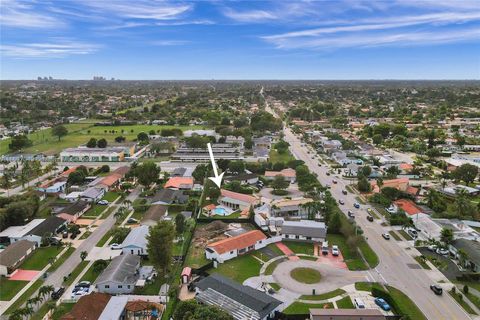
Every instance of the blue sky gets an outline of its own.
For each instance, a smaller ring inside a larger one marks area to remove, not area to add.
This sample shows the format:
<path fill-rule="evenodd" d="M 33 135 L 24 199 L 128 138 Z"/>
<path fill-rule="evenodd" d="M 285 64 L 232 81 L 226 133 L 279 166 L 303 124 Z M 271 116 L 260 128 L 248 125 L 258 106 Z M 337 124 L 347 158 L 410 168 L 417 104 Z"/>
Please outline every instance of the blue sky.
<path fill-rule="evenodd" d="M 90 79 L 95 75 L 125 79 L 480 79 L 480 6 L 478 1 L 447 0 L 365 1 L 360 0 L 312 1 L 198 1 L 191 2 L 146 0 L 65 0 L 59 1 L 37 0 L 0 0 L 1 56 L 0 79 L 33 79 L 39 76 L 51 76 L 64 79 Z"/>

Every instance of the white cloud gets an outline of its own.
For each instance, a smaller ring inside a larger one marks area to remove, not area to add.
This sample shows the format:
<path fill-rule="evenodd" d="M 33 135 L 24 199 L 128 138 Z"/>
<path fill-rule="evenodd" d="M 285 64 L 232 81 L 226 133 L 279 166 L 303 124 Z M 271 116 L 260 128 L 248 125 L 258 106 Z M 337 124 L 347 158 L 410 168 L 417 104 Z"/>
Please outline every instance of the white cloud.
<path fill-rule="evenodd" d="M 92 44 L 79 42 L 64 40 L 59 41 L 36 43 L 1 44 L 0 48 L 1 55 L 17 58 L 59 58 L 71 55 L 82 55 L 94 53 L 99 49 L 99 46 Z"/>
<path fill-rule="evenodd" d="M 27 3 L 14 0 L 0 0 L 0 6 L 1 10 L 0 17 L 0 25 L 4 26 L 22 28 L 57 28 L 63 26 L 64 22 L 56 18 L 45 13 L 41 13 L 31 5 Z"/>
<path fill-rule="evenodd" d="M 152 45 L 161 46 L 176 46 L 185 45 L 191 43 L 191 41 L 183 40 L 159 40 L 155 41 L 152 41 L 151 43 Z"/>
<path fill-rule="evenodd" d="M 263 22 L 266 20 L 275 20 L 279 19 L 279 16 L 272 12 L 261 10 L 240 11 L 236 11 L 230 8 L 228 8 L 223 10 L 223 14 L 227 17 L 236 21 L 241 22 Z"/>
<path fill-rule="evenodd" d="M 109 12 L 118 16 L 125 18 L 159 20 L 169 20 L 176 19 L 193 8 L 192 4 L 181 4 L 147 0 L 131 2 L 122 0 L 110 1 L 104 1 L 90 0 L 88 1 L 81 1 L 81 3 L 89 6 L 99 11 Z"/>

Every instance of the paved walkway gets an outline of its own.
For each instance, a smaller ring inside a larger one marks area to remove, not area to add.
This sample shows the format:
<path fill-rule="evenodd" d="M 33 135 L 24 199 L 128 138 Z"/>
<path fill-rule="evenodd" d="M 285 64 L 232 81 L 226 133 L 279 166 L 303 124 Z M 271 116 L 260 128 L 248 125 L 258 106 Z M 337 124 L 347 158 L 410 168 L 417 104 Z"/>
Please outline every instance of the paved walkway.
<path fill-rule="evenodd" d="M 283 243 L 282 242 L 279 242 L 275 243 L 278 248 L 289 258 L 287 259 L 294 261 L 299 260 L 299 257 L 296 256 L 294 252 Z"/>

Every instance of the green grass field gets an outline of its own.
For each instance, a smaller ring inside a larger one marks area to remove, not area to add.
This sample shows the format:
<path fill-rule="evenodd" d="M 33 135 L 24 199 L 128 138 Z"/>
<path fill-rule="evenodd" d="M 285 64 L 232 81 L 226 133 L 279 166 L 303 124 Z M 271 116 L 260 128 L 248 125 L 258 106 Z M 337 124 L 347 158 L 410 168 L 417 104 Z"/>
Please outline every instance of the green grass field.
<path fill-rule="evenodd" d="M 5 277 L 1 277 L 0 280 L 0 300 L 3 301 L 8 301 L 12 299 L 19 291 L 29 283 L 28 281 L 23 281 L 9 280 Z"/>
<path fill-rule="evenodd" d="M 81 261 L 75 268 L 71 273 L 67 280 L 63 283 L 68 286 L 71 285 L 78 275 L 85 269 L 89 262 L 90 261 Z"/>
<path fill-rule="evenodd" d="M 294 302 L 283 311 L 283 313 L 288 314 L 309 314 L 309 310 L 312 308 L 322 308 L 320 309 L 326 308 L 333 309 L 333 303 L 309 304 L 298 302 Z"/>
<path fill-rule="evenodd" d="M 341 309 L 355 309 L 355 306 L 354 306 L 352 301 L 350 297 L 351 296 L 347 296 L 337 301 L 336 302 L 338 308 Z"/>
<path fill-rule="evenodd" d="M 302 295 L 300 298 L 300 299 L 305 300 L 324 300 L 329 299 L 343 294 L 346 292 L 342 289 L 336 289 L 334 290 L 323 294 L 315 295 Z"/>
<path fill-rule="evenodd" d="M 59 142 L 57 137 L 52 136 L 51 129 L 42 130 L 28 135 L 29 139 L 33 142 L 32 146 L 22 151 L 26 153 L 44 153 L 48 155 L 57 154 L 64 149 L 70 147 L 75 147 L 79 145 L 84 144 L 92 137 L 98 139 L 105 138 L 110 144 L 114 142 L 115 137 L 122 135 L 129 141 L 136 139 L 138 133 L 143 132 L 147 133 L 151 130 L 159 131 L 157 130 L 176 128 L 183 130 L 191 130 L 205 128 L 202 126 L 179 126 L 157 125 L 142 125 L 120 126 L 93 126 L 93 121 L 70 124 L 65 125 L 69 132 L 67 136 L 63 136 Z M 0 155 L 10 153 L 8 146 L 10 139 L 0 141 Z M 114 134 L 109 132 L 115 130 Z"/>
<path fill-rule="evenodd" d="M 312 284 L 320 282 L 321 278 L 321 276 L 320 272 L 314 269 L 310 268 L 295 268 L 290 272 L 290 276 L 295 280 L 302 283 L 308 284 Z"/>
<path fill-rule="evenodd" d="M 425 320 L 427 319 L 421 311 L 410 298 L 401 291 L 393 287 L 386 286 L 391 296 L 396 303 L 400 310 L 397 310 L 403 315 L 407 315 L 411 319 Z"/>
<path fill-rule="evenodd" d="M 6 310 L 4 314 L 9 314 L 13 312 L 15 310 L 21 307 L 38 289 L 43 285 L 44 281 L 43 279 L 39 279 L 33 283 L 13 304 Z"/>
<path fill-rule="evenodd" d="M 292 154 L 288 151 L 282 154 L 278 153 L 275 149 L 272 148 L 269 154 L 269 161 L 273 163 L 280 162 L 286 163 L 291 160 L 294 160 L 294 158 Z"/>
<path fill-rule="evenodd" d="M 53 272 L 65 262 L 75 250 L 75 248 L 71 247 L 67 249 L 67 250 L 61 257 L 57 258 L 47 271 L 48 272 Z"/>
<path fill-rule="evenodd" d="M 51 259 L 56 258 L 59 253 L 63 250 L 63 247 L 49 246 L 51 247 L 42 247 L 35 250 L 35 252 L 22 263 L 20 268 L 28 270 L 42 270 L 46 266 L 47 266 Z"/>
<path fill-rule="evenodd" d="M 213 273 L 218 273 L 224 276 L 234 280 L 241 284 L 245 280 L 249 278 L 254 276 L 258 276 L 260 271 L 261 265 L 259 261 L 254 258 L 249 254 L 247 254 L 230 260 L 218 265 L 218 269 L 211 269 L 210 272 Z"/>
<path fill-rule="evenodd" d="M 80 280 L 81 281 L 90 281 L 92 284 L 100 274 L 100 273 L 95 272 L 93 268 L 94 265 L 92 264 L 90 267 L 82 277 Z"/>
<path fill-rule="evenodd" d="M 300 242 L 288 241 L 283 241 L 284 244 L 291 250 L 295 253 L 298 254 L 304 254 L 313 255 L 314 251 L 314 247 L 313 243 Z"/>

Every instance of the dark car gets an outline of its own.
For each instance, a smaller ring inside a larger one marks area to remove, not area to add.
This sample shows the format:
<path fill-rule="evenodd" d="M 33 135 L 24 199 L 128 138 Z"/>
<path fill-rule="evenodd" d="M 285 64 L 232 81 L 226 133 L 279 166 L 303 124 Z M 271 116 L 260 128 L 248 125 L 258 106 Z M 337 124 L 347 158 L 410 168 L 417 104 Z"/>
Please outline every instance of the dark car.
<path fill-rule="evenodd" d="M 342 190 L 342 193 L 345 195 L 347 195 L 347 191 L 346 190 Z"/>
<path fill-rule="evenodd" d="M 443 294 L 443 290 L 440 286 L 436 285 L 430 285 L 430 289 L 437 295 L 441 295 Z"/>
<path fill-rule="evenodd" d="M 354 203 L 354 207 L 358 209 L 360 208 L 360 204 L 358 203 Z"/>
<path fill-rule="evenodd" d="M 348 213 L 347 211 L 348 217 L 349 217 L 353 219 L 355 218 L 355 216 L 353 212 L 349 210 Z"/>
<path fill-rule="evenodd" d="M 367 215 L 367 219 L 369 222 L 373 222 L 374 220 L 374 219 L 371 215 Z"/>
<path fill-rule="evenodd" d="M 55 288 L 51 295 L 52 299 L 57 300 L 62 296 L 65 291 L 65 288 L 63 287 L 58 287 L 60 288 Z"/>
<path fill-rule="evenodd" d="M 382 298 L 375 298 L 375 304 L 376 304 L 385 311 L 390 311 L 391 309 L 391 308 L 387 302 Z"/>

